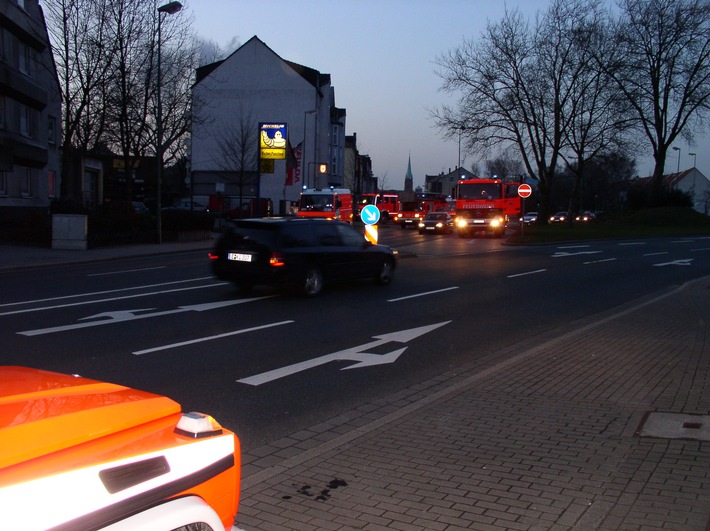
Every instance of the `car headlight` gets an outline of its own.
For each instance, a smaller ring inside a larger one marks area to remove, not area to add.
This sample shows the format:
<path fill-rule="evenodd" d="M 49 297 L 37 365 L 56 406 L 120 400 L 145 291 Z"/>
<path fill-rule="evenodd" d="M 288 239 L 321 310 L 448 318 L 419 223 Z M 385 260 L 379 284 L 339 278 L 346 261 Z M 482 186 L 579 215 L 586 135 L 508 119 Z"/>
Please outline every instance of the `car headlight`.
<path fill-rule="evenodd" d="M 443 228 L 443 226 L 444 226 L 442 222 L 438 222 L 436 225 L 437 228 Z"/>
<path fill-rule="evenodd" d="M 465 219 L 458 219 L 456 223 L 457 223 L 457 226 L 461 228 L 465 228 L 467 225 L 467 223 Z"/>
<path fill-rule="evenodd" d="M 424 223 L 420 221 L 418 225 L 418 227 L 423 228 L 425 226 Z"/>

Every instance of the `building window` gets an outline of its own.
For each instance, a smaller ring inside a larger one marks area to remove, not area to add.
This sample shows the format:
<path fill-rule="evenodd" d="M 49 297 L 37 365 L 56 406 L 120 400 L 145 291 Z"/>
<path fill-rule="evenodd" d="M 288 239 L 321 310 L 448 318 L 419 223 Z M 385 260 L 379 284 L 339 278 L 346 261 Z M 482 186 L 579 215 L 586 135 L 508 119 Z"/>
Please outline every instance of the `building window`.
<path fill-rule="evenodd" d="M 7 196 L 7 176 L 6 172 L 0 171 L 0 196 Z"/>
<path fill-rule="evenodd" d="M 32 173 L 31 168 L 26 168 L 20 172 L 20 193 L 22 197 L 32 197 Z"/>
<path fill-rule="evenodd" d="M 20 134 L 24 136 L 31 137 L 32 135 L 32 116 L 30 108 L 23 104 L 19 104 L 19 109 Z"/>
<path fill-rule="evenodd" d="M 47 174 L 48 182 L 48 198 L 53 199 L 51 198 L 56 198 L 56 172 L 50 169 Z"/>
<path fill-rule="evenodd" d="M 48 118 L 48 141 L 51 145 L 56 143 L 56 117 L 50 115 Z"/>
<path fill-rule="evenodd" d="M 28 45 L 24 43 L 19 43 L 18 50 L 19 48 L 19 62 L 18 67 L 21 72 L 26 75 L 30 76 L 30 49 Z"/>

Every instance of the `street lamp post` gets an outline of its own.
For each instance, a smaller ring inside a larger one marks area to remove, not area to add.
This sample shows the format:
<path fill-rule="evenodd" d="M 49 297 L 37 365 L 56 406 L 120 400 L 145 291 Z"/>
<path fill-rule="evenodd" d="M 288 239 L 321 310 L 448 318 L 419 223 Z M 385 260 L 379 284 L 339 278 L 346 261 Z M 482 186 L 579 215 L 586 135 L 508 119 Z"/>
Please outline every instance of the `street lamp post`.
<path fill-rule="evenodd" d="M 157 194 L 156 201 L 157 207 L 156 211 L 158 243 L 162 243 L 162 215 L 161 211 L 162 203 L 162 181 L 163 149 L 162 145 L 163 139 L 161 88 L 162 81 L 161 74 L 161 53 L 162 37 L 161 28 L 162 14 L 165 13 L 171 15 L 179 12 L 182 8 L 182 4 L 177 1 L 173 1 L 158 7 L 158 26 L 157 59 L 157 130 L 156 151 L 157 165 L 156 184 Z"/>
<path fill-rule="evenodd" d="M 678 152 L 677 174 L 678 173 L 679 175 L 680 171 L 679 170 L 680 166 L 680 162 L 681 152 L 680 148 L 676 147 L 674 147 L 671 149 Z"/>
<path fill-rule="evenodd" d="M 694 161 L 693 166 L 694 170 L 696 167 L 696 153 L 690 153 L 689 151 L 688 155 L 693 157 Z"/>

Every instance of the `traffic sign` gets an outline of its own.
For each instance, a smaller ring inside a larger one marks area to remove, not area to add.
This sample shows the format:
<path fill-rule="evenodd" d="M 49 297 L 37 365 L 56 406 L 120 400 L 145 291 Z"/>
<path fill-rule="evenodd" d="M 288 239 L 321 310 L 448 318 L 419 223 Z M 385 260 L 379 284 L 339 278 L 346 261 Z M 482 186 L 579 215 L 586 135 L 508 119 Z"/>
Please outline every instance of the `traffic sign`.
<path fill-rule="evenodd" d="M 361 220 L 367 225 L 372 225 L 377 223 L 380 219 L 380 212 L 378 208 L 374 205 L 367 205 L 361 209 L 360 214 Z"/>
<path fill-rule="evenodd" d="M 532 189 L 530 185 L 526 184 L 521 184 L 518 188 L 518 194 L 521 198 L 525 198 L 529 197 L 532 193 Z"/>

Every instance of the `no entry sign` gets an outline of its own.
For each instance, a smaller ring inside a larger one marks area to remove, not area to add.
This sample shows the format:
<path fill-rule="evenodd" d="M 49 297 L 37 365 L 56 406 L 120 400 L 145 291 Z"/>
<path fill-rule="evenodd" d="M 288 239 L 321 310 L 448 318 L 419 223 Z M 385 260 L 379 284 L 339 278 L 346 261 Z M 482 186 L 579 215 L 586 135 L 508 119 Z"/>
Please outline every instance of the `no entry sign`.
<path fill-rule="evenodd" d="M 530 185 L 526 184 L 521 184 L 518 188 L 518 194 L 521 198 L 525 198 L 529 197 L 532 193 L 532 189 Z"/>

